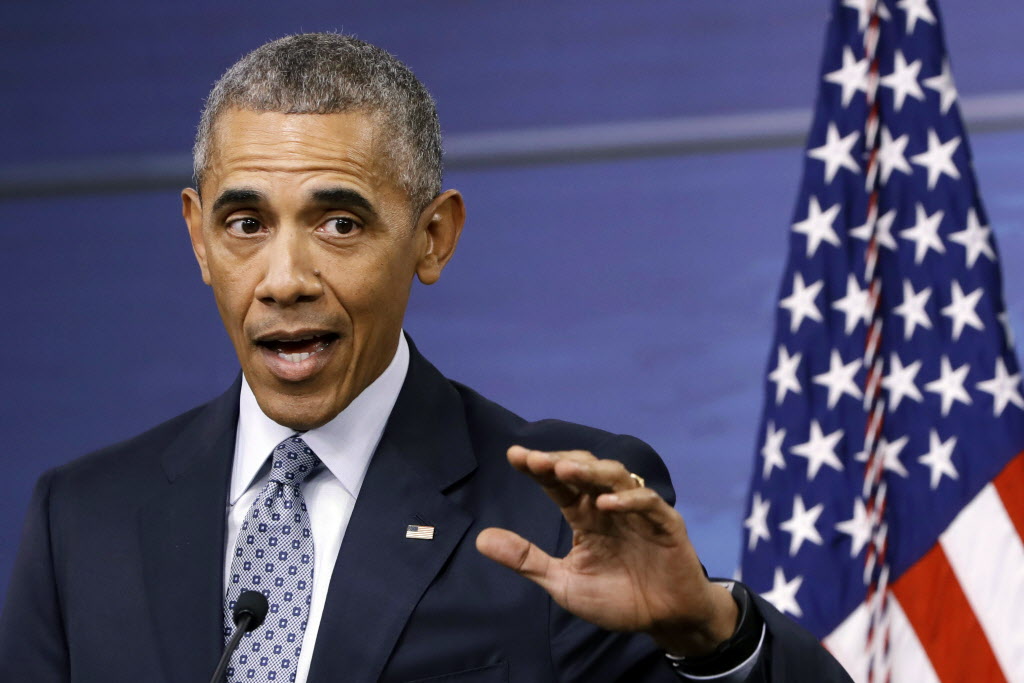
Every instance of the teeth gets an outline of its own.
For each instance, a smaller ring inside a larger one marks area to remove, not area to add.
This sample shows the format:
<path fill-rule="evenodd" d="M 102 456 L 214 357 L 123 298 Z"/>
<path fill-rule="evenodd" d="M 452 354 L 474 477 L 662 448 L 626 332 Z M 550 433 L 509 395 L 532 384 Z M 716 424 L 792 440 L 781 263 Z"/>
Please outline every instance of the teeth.
<path fill-rule="evenodd" d="M 286 353 L 281 350 L 276 350 L 276 355 L 283 360 L 293 363 L 299 363 L 304 361 L 314 355 L 321 352 L 329 346 L 331 342 L 322 340 L 315 345 L 312 351 L 308 352 L 294 353 Z M 315 339 L 318 335 L 313 335 L 300 339 L 290 339 L 289 342 L 300 342 Z"/>
<path fill-rule="evenodd" d="M 295 353 L 287 354 L 289 353 L 278 352 L 277 355 L 283 359 L 293 363 L 299 363 L 320 352 L 327 348 L 328 343 L 319 343 L 315 349 L 311 352 Z"/>

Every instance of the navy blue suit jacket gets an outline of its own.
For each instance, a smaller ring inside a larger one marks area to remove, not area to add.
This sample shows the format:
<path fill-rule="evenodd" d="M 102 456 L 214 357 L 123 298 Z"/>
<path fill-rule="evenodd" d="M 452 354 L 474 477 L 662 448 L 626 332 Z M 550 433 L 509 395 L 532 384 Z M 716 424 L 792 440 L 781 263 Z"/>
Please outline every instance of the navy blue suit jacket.
<path fill-rule="evenodd" d="M 475 534 L 490 525 L 516 530 L 552 554 L 565 554 L 572 538 L 556 507 L 536 485 L 507 466 L 505 451 L 513 442 L 540 449 L 586 449 L 622 461 L 672 503 L 674 496 L 664 464 L 648 446 L 636 439 L 554 420 L 530 423 L 444 377 L 413 348 L 409 372 L 363 484 L 335 566 L 308 679 L 310 683 L 337 681 L 589 681 L 678 681 L 648 636 L 606 632 L 564 612 L 537 586 L 482 557 L 474 548 Z M 208 681 L 222 651 L 222 581 L 226 503 L 237 419 L 238 381 L 223 396 L 134 438 L 46 473 L 37 485 L 0 624 L 0 681 L 106 683 L 122 681 L 193 683 Z M 759 601 L 772 633 L 764 661 L 753 680 L 800 681 L 846 680 L 836 664 L 809 635 Z M 434 525 L 433 541 L 405 539 L 408 524 Z"/>

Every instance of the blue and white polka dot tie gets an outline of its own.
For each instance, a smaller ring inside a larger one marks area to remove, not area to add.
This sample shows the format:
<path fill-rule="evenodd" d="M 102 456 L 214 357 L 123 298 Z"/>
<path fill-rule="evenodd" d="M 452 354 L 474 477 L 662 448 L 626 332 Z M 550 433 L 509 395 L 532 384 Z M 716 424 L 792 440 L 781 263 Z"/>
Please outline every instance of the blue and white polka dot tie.
<path fill-rule="evenodd" d="M 236 544 L 225 598 L 224 623 L 225 642 L 235 629 L 231 611 L 240 592 L 251 590 L 262 592 L 268 599 L 269 611 L 263 625 L 243 637 L 226 672 L 227 683 L 258 681 L 294 681 L 299 656 L 311 602 L 314 566 L 314 546 L 307 509 L 301 489 L 302 482 L 320 466 L 320 460 L 297 434 L 281 442 L 272 453 L 272 465 L 268 482 L 254 502 L 241 527 Z"/>

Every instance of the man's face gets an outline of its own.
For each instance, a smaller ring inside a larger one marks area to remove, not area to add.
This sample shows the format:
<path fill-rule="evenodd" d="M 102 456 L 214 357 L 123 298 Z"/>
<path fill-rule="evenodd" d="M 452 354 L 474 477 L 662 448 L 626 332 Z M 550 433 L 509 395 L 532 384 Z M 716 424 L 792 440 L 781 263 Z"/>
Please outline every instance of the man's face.
<path fill-rule="evenodd" d="M 233 343 L 246 378 L 264 412 L 275 421 L 297 430 L 308 430 L 331 420 L 385 369 L 395 352 L 414 274 L 429 284 L 436 280 L 454 248 L 462 222 L 462 200 L 455 191 L 441 195 L 417 217 L 384 158 L 384 131 L 373 116 L 359 112 L 323 115 L 264 113 L 233 109 L 221 114 L 215 125 L 213 145 L 199 197 L 191 188 L 183 192 L 183 211 L 205 282 L 211 285 L 222 320 Z"/>

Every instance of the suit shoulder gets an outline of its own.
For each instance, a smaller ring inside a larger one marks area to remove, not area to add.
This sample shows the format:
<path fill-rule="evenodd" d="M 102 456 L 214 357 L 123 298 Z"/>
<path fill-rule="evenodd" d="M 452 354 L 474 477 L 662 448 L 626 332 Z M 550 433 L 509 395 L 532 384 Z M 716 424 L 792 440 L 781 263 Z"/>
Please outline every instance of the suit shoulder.
<path fill-rule="evenodd" d="M 79 482 L 97 477 L 108 477 L 113 473 L 123 474 L 159 466 L 159 457 L 164 448 L 182 432 L 210 404 L 204 404 L 193 408 L 145 431 L 137 435 L 86 454 L 51 470 L 55 479 Z"/>
<path fill-rule="evenodd" d="M 513 444 L 544 451 L 587 450 L 597 457 L 621 461 L 630 471 L 641 476 L 670 503 L 674 503 L 674 493 L 667 468 L 661 458 L 650 445 L 638 438 L 576 423 L 555 419 L 527 420 L 460 383 L 451 382 L 462 398 L 470 431 L 484 434 L 475 438 L 496 439 L 502 441 L 502 450 Z"/>

